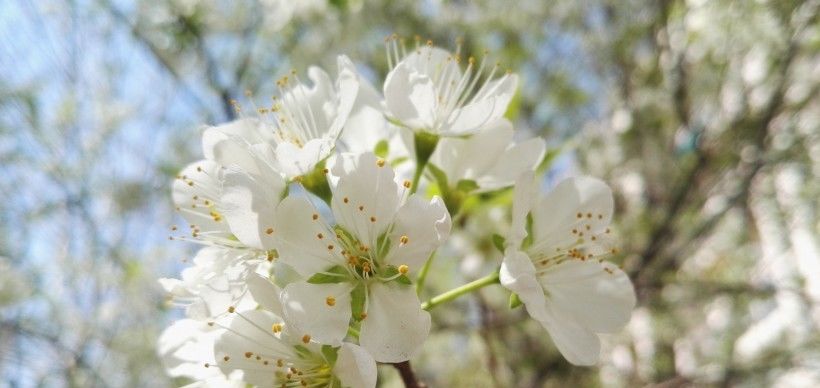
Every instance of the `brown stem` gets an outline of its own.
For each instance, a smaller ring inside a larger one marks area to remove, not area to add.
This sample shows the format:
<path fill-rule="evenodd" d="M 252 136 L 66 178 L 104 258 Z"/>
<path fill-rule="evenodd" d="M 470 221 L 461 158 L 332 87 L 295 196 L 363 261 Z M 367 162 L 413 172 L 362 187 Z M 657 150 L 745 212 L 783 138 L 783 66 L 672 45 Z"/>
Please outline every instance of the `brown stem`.
<path fill-rule="evenodd" d="M 395 363 L 392 364 L 398 371 L 406 388 L 425 388 L 426 384 L 419 382 L 411 366 L 409 361 L 403 361 L 405 362 Z"/>

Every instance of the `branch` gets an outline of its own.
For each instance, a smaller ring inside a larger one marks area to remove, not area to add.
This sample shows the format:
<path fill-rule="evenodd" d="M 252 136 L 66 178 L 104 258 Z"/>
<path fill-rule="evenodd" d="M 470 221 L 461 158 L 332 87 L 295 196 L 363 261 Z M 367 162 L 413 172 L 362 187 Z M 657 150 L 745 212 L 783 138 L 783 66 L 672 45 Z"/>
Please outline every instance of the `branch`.
<path fill-rule="evenodd" d="M 426 384 L 419 382 L 411 366 L 409 361 L 403 361 L 405 362 L 391 364 L 397 369 L 399 373 L 406 388 L 425 388 L 428 386 Z"/>

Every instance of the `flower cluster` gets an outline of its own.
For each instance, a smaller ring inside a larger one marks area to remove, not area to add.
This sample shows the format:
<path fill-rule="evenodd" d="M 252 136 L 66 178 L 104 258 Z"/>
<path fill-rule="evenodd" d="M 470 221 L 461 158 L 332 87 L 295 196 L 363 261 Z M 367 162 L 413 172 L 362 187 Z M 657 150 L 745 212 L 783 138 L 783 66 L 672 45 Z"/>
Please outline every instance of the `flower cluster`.
<path fill-rule="evenodd" d="M 282 386 L 375 387 L 377 363 L 401 363 L 417 354 L 431 330 L 430 308 L 485 285 L 501 283 L 550 334 L 557 347 L 572 364 L 595 364 L 600 349 L 597 334 L 617 331 L 626 324 L 636 301 L 630 280 L 616 267 L 603 260 L 615 250 L 608 226 L 613 212 L 612 194 L 603 182 L 585 177 L 568 179 L 539 200 L 534 173 L 545 158 L 545 141 L 538 138 L 515 142 L 513 126 L 504 116 L 517 89 L 518 77 L 483 59 L 466 58 L 420 42 L 408 52 L 398 38 L 387 39 L 389 71 L 381 93 L 366 81 L 347 57 L 339 57 L 335 79 L 319 68 L 310 67 L 305 84 L 295 71 L 277 81 L 280 92 L 271 103 L 248 117 L 236 103 L 241 119 L 203 130 L 203 159 L 182 169 L 173 185 L 173 200 L 191 230 L 185 236 L 176 231 L 171 238 L 204 245 L 178 279 L 160 279 L 172 304 L 185 307 L 186 318 L 171 325 L 159 340 L 159 351 L 171 375 L 195 379 L 198 386 Z M 425 303 L 418 298 L 433 254 L 448 241 L 454 218 L 469 216 L 469 200 L 512 210 L 508 236 L 495 239 L 505 256 L 499 270 L 483 279 Z M 500 198 L 514 186 L 513 204 L 486 198 Z"/>

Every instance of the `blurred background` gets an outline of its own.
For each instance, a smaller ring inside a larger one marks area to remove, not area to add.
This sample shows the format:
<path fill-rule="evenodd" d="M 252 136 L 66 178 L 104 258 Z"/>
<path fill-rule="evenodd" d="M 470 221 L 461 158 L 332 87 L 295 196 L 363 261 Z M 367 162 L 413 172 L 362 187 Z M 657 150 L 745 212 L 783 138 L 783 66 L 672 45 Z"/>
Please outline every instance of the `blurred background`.
<path fill-rule="evenodd" d="M 627 329 L 607 338 L 600 368 L 572 367 L 553 349 L 546 333 L 520 309 L 509 310 L 501 289 L 488 289 L 433 312 L 435 332 L 414 364 L 419 376 L 433 387 L 655 386 L 820 386 L 820 97 L 820 2 L 795 0 L 460 1 L 294 0 L 41 1 L 7 0 L 0 2 L 0 234 L 0 387 L 158 387 L 184 384 L 166 377 L 154 346 L 159 332 L 182 313 L 167 305 L 155 279 L 177 275 L 196 247 L 168 240 L 169 226 L 180 221 L 172 211 L 170 180 L 183 165 L 200 158 L 200 125 L 223 123 L 235 117 L 229 100 L 247 101 L 246 90 L 263 101 L 273 94 L 277 77 L 315 63 L 333 72 L 336 54 L 348 54 L 378 89 L 387 70 L 383 39 L 390 34 L 419 35 L 451 49 L 460 37 L 467 53 L 487 54 L 522 76 L 521 90 L 509 113 L 522 135 L 545 135 L 555 157 L 549 179 L 583 172 L 603 178 L 616 190 L 616 226 L 623 244 L 616 258 L 634 281 L 640 302 Z M 485 239 L 456 235 L 450 257 L 437 260 L 439 281 L 430 283 L 443 290 L 498 264 L 499 256 Z M 398 386 L 394 369 L 380 366 L 384 386 Z M 466 229 L 489 224 L 478 219 Z M 487 213 L 491 225 L 499 215 Z"/>

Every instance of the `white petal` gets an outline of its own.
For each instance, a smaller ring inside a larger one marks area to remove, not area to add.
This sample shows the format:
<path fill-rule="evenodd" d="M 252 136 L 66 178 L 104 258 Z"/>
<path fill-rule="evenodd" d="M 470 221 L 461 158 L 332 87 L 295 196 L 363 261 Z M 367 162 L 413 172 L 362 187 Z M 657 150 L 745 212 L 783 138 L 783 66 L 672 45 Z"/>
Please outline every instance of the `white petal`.
<path fill-rule="evenodd" d="M 243 243 L 248 246 L 260 249 L 273 249 L 275 245 L 273 233 L 269 233 L 273 227 L 276 209 L 285 186 L 284 182 L 280 177 L 268 175 L 266 180 L 259 176 L 255 177 L 245 173 L 229 171 L 225 175 L 225 181 L 221 198 L 224 215 L 234 235 Z"/>
<path fill-rule="evenodd" d="M 496 109 L 493 113 L 493 117 L 500 117 L 505 114 L 509 104 L 517 91 L 518 83 L 518 76 L 514 74 L 510 74 L 488 83 L 473 99 L 476 100 L 492 98 L 496 99 L 495 107 Z"/>
<path fill-rule="evenodd" d="M 446 173 L 449 181 L 453 186 L 461 179 L 476 179 L 482 176 L 495 165 L 514 136 L 512 125 L 509 121 L 502 119 L 494 122 L 480 132 L 467 138 L 442 138 L 439 142 L 434 153 L 431 157 L 431 162 Z"/>
<path fill-rule="evenodd" d="M 207 128 L 203 133 L 203 149 L 206 159 L 214 160 L 222 166 L 240 170 L 249 173 L 260 174 L 259 168 L 260 162 L 252 150 L 252 146 L 262 144 L 268 144 L 270 137 L 273 132 L 266 124 L 256 119 L 242 119 L 220 126 Z"/>
<path fill-rule="evenodd" d="M 560 183 L 532 209 L 533 223 L 534 244 L 541 248 L 541 252 L 552 254 L 555 248 L 565 248 L 577 242 L 578 236 L 572 232 L 573 228 L 588 235 L 601 234 L 609 224 L 613 213 L 613 199 L 611 190 L 605 183 L 597 179 L 589 177 L 574 177 L 565 180 Z"/>
<path fill-rule="evenodd" d="M 563 319 L 563 317 L 551 314 L 549 318 L 541 321 L 541 323 L 548 331 L 554 343 L 563 356 L 572 364 L 586 366 L 597 364 L 600 354 L 600 341 L 597 335 L 580 325 L 572 319 Z"/>
<path fill-rule="evenodd" d="M 600 263 L 594 260 L 568 260 L 549 269 L 540 279 L 547 291 L 549 302 L 555 306 L 555 311 L 568 313 L 571 317 L 563 318 L 576 320 L 587 329 L 600 333 L 611 333 L 622 329 L 628 322 L 636 302 L 633 286 L 625 273 L 610 263 Z"/>
<path fill-rule="evenodd" d="M 325 137 L 310 140 L 301 147 L 289 142 L 280 142 L 276 148 L 276 156 L 279 167 L 286 176 L 290 177 L 294 177 L 310 173 L 317 164 L 328 156 L 332 152 L 335 142 L 334 138 Z"/>
<path fill-rule="evenodd" d="M 356 236 L 360 241 L 373 248 L 378 237 L 391 222 L 397 210 L 399 202 L 398 187 L 394 180 L 394 173 L 391 167 L 386 163 L 379 167 L 376 156 L 371 153 L 361 154 L 343 154 L 336 162 L 332 168 L 334 175 L 338 176 L 338 182 L 332 187 L 333 195 L 331 207 L 337 223 Z"/>
<path fill-rule="evenodd" d="M 534 171 L 543 158 L 546 150 L 546 144 L 544 140 L 540 138 L 533 138 L 517 144 L 506 150 L 496 162 L 494 166 L 484 175 L 477 180 L 482 190 L 493 190 L 508 186 L 514 183 L 515 179 L 521 174 L 526 171 Z"/>
<path fill-rule="evenodd" d="M 338 137 L 354 106 L 359 88 L 359 77 L 354 65 L 347 56 L 342 55 L 337 58 L 337 62 L 339 73 L 337 79 L 338 96 L 337 94 L 338 104 L 335 110 L 335 116 L 333 118 L 328 130 L 328 134 L 332 139 Z"/>
<path fill-rule="evenodd" d="M 444 128 L 440 131 L 443 136 L 459 136 L 474 133 L 490 122 L 500 117 L 499 115 L 495 115 L 497 100 L 497 98 L 490 98 L 470 103 L 456 110 L 449 116 Z"/>
<path fill-rule="evenodd" d="M 413 71 L 406 64 L 400 63 L 387 76 L 384 86 L 384 91 L 386 107 L 393 117 L 406 126 L 416 129 L 431 128 L 435 120 L 436 96 L 434 82 L 427 76 Z"/>
<path fill-rule="evenodd" d="M 257 274 L 251 274 L 247 280 L 248 288 L 255 301 L 264 309 L 271 312 L 280 317 L 283 315 L 283 310 L 280 298 L 281 290 L 268 279 Z"/>
<path fill-rule="evenodd" d="M 362 388 L 371 388 L 376 386 L 377 378 L 377 370 L 375 361 L 369 353 L 361 347 L 350 343 L 343 343 L 338 351 L 338 357 L 332 372 L 340 379 L 343 387 Z"/>
<path fill-rule="evenodd" d="M 500 270 L 500 282 L 506 288 L 517 294 L 524 304 L 530 316 L 539 321 L 543 320 L 547 318 L 547 311 L 546 300 L 543 288 L 538 282 L 535 276 L 535 269 L 530 258 L 525 253 L 509 247 L 506 251 Z"/>
<path fill-rule="evenodd" d="M 260 368 L 260 362 L 253 357 L 245 357 L 245 352 L 250 352 L 268 357 L 273 361 L 277 358 L 287 358 L 295 353 L 292 347 L 275 336 L 271 329 L 273 324 L 281 324 L 282 320 L 271 313 L 261 310 L 250 310 L 232 314 L 229 330 L 222 333 L 215 341 L 213 351 L 219 368 L 227 375 L 236 370 L 243 371 L 242 379 L 248 383 L 260 386 L 269 386 L 274 377 L 276 369 L 272 366 L 267 369 Z M 224 356 L 228 356 L 228 361 L 224 361 Z"/>
<path fill-rule="evenodd" d="M 202 232 L 230 233 L 228 225 L 222 218 L 218 222 L 210 212 L 215 211 L 220 212 L 219 204 L 222 187 L 222 169 L 217 163 L 207 160 L 201 160 L 187 166 L 178 174 L 178 178 L 173 181 L 173 200 L 180 213 L 190 225 L 195 225 Z"/>
<path fill-rule="evenodd" d="M 342 249 L 340 244 L 335 240 L 335 233 L 324 221 L 316 207 L 304 196 L 290 195 L 282 201 L 277 209 L 274 233 L 277 237 L 278 250 L 281 261 L 290 266 L 306 279 L 316 273 L 338 264 L 345 265 L 345 260 L 337 253 Z"/>
<path fill-rule="evenodd" d="M 207 362 L 213 363 L 214 359 L 213 352 L 213 333 L 208 333 L 208 328 L 205 323 L 189 319 L 183 319 L 175 322 L 164 330 L 158 340 L 158 353 L 168 374 L 173 377 L 185 376 L 196 379 L 204 379 L 219 373 L 215 368 L 211 369 L 202 367 Z"/>
<path fill-rule="evenodd" d="M 346 335 L 351 315 L 351 299 L 350 294 L 352 287 L 349 283 L 317 284 L 312 284 L 305 282 L 297 282 L 289 285 L 282 291 L 282 299 L 286 321 L 292 333 L 309 335 L 317 342 L 334 346 L 339 346 Z M 327 304 L 328 298 L 333 298 L 333 305 Z"/>
<path fill-rule="evenodd" d="M 517 178 L 513 193 L 512 216 L 512 220 L 510 230 L 505 242 L 507 246 L 517 249 L 520 248 L 522 242 L 527 236 L 527 231 L 526 227 L 527 221 L 527 216 L 530 212 L 536 201 L 537 195 L 537 188 L 533 171 L 526 171 Z"/>
<path fill-rule="evenodd" d="M 433 251 L 440 246 L 449 235 L 451 224 L 450 216 L 442 200 L 437 196 L 428 202 L 422 195 L 414 194 L 408 198 L 404 205 L 398 210 L 390 237 L 391 243 L 391 249 L 386 259 L 386 263 L 398 266 L 404 264 L 409 266 L 411 273 L 420 269 Z M 407 236 L 407 243 L 401 244 L 402 236 Z"/>
<path fill-rule="evenodd" d="M 362 321 L 360 333 L 360 345 L 367 349 L 376 361 L 393 363 L 408 360 L 415 354 L 429 334 L 431 322 L 429 313 L 421 309 L 419 300 L 413 287 L 396 284 L 373 283 L 369 288 L 367 318 Z"/>

